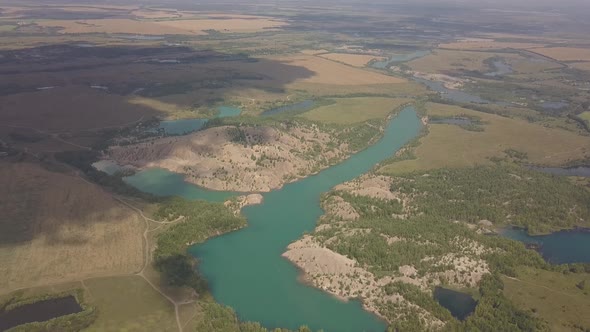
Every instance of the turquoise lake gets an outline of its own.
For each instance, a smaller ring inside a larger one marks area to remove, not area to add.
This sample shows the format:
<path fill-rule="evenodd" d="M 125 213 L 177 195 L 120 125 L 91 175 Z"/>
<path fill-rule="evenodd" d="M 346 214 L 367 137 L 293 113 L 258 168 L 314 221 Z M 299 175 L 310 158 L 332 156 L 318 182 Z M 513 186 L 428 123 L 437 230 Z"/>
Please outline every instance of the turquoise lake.
<path fill-rule="evenodd" d="M 383 136 L 378 142 L 341 163 L 302 180 L 285 185 L 282 189 L 264 194 L 263 204 L 243 208 L 243 213 L 248 220 L 248 227 L 207 241 L 203 244 L 189 248 L 189 252 L 199 260 L 199 270 L 207 278 L 213 295 L 218 302 L 232 307 L 242 321 L 256 321 L 268 328 L 280 327 L 294 329 L 306 324 L 313 330 L 323 329 L 327 332 L 383 332 L 386 328 L 385 322 L 363 309 L 359 301 L 344 302 L 320 290 L 302 283 L 298 279 L 301 272 L 281 255 L 289 244 L 315 228 L 316 222 L 323 212 L 320 206 L 320 195 L 336 185 L 353 179 L 369 171 L 378 163 L 391 156 L 419 133 L 422 125 L 413 107 L 405 107 L 388 125 Z M 159 195 L 179 195 L 189 199 L 202 199 L 212 201 L 222 201 L 236 193 L 208 191 L 183 181 L 183 176 L 158 169 L 152 169 L 137 173 L 133 176 L 125 178 L 126 182 L 144 191 Z"/>
<path fill-rule="evenodd" d="M 177 174 L 164 169 L 152 168 L 135 173 L 134 175 L 122 178 L 124 181 L 134 187 L 144 192 L 159 196 L 180 196 L 190 200 L 203 200 L 215 202 L 223 202 L 233 196 L 239 195 L 239 193 L 230 192 L 214 191 L 205 189 L 185 181 L 183 175 Z"/>

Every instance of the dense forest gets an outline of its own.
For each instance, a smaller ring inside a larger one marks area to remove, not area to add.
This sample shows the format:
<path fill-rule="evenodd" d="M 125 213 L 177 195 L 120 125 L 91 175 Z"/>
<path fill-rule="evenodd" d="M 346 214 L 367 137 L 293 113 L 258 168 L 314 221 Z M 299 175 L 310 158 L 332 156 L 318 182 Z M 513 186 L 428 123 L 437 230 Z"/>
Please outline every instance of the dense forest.
<path fill-rule="evenodd" d="M 269 329 L 262 327 L 259 323 L 247 322 L 240 322 L 235 313 L 231 308 L 221 305 L 215 302 L 208 302 L 201 305 L 204 317 L 198 324 L 196 328 L 196 332 L 311 332 L 313 331 L 304 325 L 295 331 L 279 328 L 269 330 Z M 316 332 L 323 332 L 320 330 Z"/>
<path fill-rule="evenodd" d="M 411 197 L 413 206 L 417 208 L 418 212 L 430 216 L 447 220 L 457 220 L 473 223 L 486 219 L 497 225 L 512 225 L 522 227 L 532 234 L 546 233 L 557 230 L 590 225 L 590 192 L 573 184 L 564 178 L 533 171 L 518 166 L 504 165 L 502 166 L 480 166 L 471 168 L 451 169 L 441 169 L 419 173 L 397 178 L 391 189 Z"/>

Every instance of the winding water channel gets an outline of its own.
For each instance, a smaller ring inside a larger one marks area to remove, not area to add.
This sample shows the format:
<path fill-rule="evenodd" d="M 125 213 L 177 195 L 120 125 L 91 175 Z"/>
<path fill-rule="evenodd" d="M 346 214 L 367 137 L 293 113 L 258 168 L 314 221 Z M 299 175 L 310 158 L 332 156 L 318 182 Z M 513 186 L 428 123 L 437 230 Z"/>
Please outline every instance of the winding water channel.
<path fill-rule="evenodd" d="M 344 302 L 320 290 L 302 283 L 298 279 L 301 271 L 281 256 L 288 244 L 300 238 L 304 232 L 312 231 L 323 212 L 320 206 L 320 195 L 336 185 L 353 179 L 368 171 L 378 163 L 389 157 L 420 132 L 421 123 L 413 107 L 405 107 L 387 126 L 383 136 L 378 142 L 341 163 L 302 180 L 285 185 L 282 189 L 265 194 L 263 204 L 243 208 L 243 213 L 248 220 L 248 227 L 210 240 L 189 250 L 199 261 L 199 269 L 209 282 L 213 294 L 216 300 L 235 309 L 240 319 L 246 321 L 257 321 L 269 328 L 280 327 L 295 329 L 302 325 L 307 325 L 313 330 L 323 329 L 327 332 L 353 332 L 366 331 L 383 332 L 386 327 L 385 322 L 363 309 L 359 301 Z M 182 181 L 182 177 L 163 170 L 147 170 L 126 178 L 127 182 L 142 190 L 162 195 L 178 195 L 191 199 L 201 199 L 219 201 L 232 194 L 204 190 Z"/>

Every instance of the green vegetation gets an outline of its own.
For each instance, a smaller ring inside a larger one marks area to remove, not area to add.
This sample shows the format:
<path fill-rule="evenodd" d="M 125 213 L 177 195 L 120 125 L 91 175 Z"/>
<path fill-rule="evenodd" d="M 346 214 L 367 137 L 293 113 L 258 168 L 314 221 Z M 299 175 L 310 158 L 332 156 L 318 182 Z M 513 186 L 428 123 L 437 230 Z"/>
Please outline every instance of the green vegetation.
<path fill-rule="evenodd" d="M 244 226 L 247 222 L 242 218 L 234 216 L 231 212 L 220 203 L 209 203 L 200 201 L 192 202 L 178 197 L 174 197 L 162 203 L 159 209 L 155 214 L 156 218 L 163 220 L 175 220 L 182 218 L 180 222 L 172 226 L 157 236 L 157 247 L 154 253 L 154 264 L 157 270 L 161 272 L 167 283 L 172 286 L 189 286 L 200 292 L 206 291 L 206 283 L 198 274 L 194 267 L 194 259 L 187 254 L 186 250 L 190 245 L 202 242 L 212 236 L 232 231 Z"/>
<path fill-rule="evenodd" d="M 413 197 L 413 205 L 417 207 L 418 211 L 432 217 L 448 220 L 457 220 L 475 223 L 481 220 L 489 220 L 496 224 L 508 224 L 526 228 L 529 233 L 536 234 L 580 226 L 580 220 L 590 220 L 590 208 L 587 203 L 590 199 L 590 192 L 571 184 L 567 179 L 528 170 L 515 166 L 477 166 L 479 167 L 456 169 L 440 169 L 427 173 L 418 173 L 398 178 L 391 189 Z M 517 157 L 524 157 L 519 151 L 508 152 Z"/>
<path fill-rule="evenodd" d="M 548 330 L 544 322 L 535 317 L 529 312 L 518 309 L 515 305 L 504 296 L 502 292 L 504 286 L 498 274 L 489 274 L 484 276 L 480 283 L 480 297 L 475 312 L 465 322 L 461 329 L 467 331 L 541 331 Z M 450 330 L 457 330 L 451 323 L 447 328 Z"/>
<path fill-rule="evenodd" d="M 263 327 L 258 323 L 246 322 L 239 322 L 234 311 L 230 308 L 213 302 L 209 302 L 201 304 L 203 319 L 196 325 L 196 332 L 311 332 L 313 331 L 304 326 L 295 331 L 278 328 L 271 330 L 269 330 Z"/>
<path fill-rule="evenodd" d="M 399 276 L 400 266 L 411 266 L 416 269 L 415 279 L 423 281 L 429 290 L 439 283 L 453 287 L 473 287 L 455 261 L 446 257 L 463 257 L 473 262 L 484 262 L 487 269 L 478 285 L 477 306 L 475 312 L 463 321 L 458 321 L 434 299 L 428 290 L 402 281 L 392 281 L 382 288 L 388 296 L 400 295 L 408 302 L 385 301 L 377 303 L 378 311 L 392 322 L 388 331 L 421 331 L 429 329 L 434 318 L 445 323 L 444 331 L 542 331 L 552 329 L 559 323 L 563 327 L 584 329 L 589 326 L 588 322 L 577 322 L 574 314 L 559 319 L 560 306 L 573 307 L 565 302 L 571 293 L 576 295 L 574 312 L 580 313 L 588 308 L 588 288 L 590 264 L 549 265 L 535 250 L 528 250 L 522 243 L 498 236 L 485 235 L 485 230 L 492 225 L 481 220 L 489 220 L 496 224 L 511 224 L 525 227 L 532 233 L 580 226 L 580 220 L 590 220 L 590 192 L 573 184 L 565 179 L 533 171 L 511 164 L 454 169 L 440 169 L 429 172 L 417 172 L 392 179 L 391 191 L 400 199 L 386 200 L 351 194 L 343 190 L 333 191 L 323 196 L 323 204 L 329 204 L 331 196 L 340 196 L 360 215 L 353 223 L 346 223 L 328 213 L 321 221 L 331 225 L 312 234 L 326 247 L 355 260 L 378 278 L 389 276 Z M 506 155 L 513 159 L 526 159 L 526 154 L 514 149 L 507 149 Z M 564 293 L 557 298 L 548 295 L 553 292 Z M 528 283 L 526 288 L 520 289 L 519 283 Z M 538 304 L 534 301 L 546 291 Z M 522 271 L 537 271 L 534 276 Z M 554 311 L 547 316 L 541 310 Z M 472 265 L 468 273 L 476 268 Z"/>

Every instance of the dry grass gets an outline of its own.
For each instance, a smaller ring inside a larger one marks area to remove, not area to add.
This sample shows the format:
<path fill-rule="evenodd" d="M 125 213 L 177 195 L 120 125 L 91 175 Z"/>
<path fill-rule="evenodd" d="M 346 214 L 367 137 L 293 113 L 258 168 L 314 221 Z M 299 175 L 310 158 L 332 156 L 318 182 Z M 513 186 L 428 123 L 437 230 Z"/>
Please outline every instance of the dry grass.
<path fill-rule="evenodd" d="M 581 62 L 577 63 L 573 63 L 568 66 L 575 68 L 576 69 L 590 71 L 590 62 Z"/>
<path fill-rule="evenodd" d="M 518 42 L 500 42 L 490 39 L 468 39 L 450 43 L 439 44 L 439 47 L 442 48 L 452 49 L 467 50 L 481 50 L 504 49 L 508 48 L 519 49 L 527 49 L 546 46 L 543 44 L 534 43 Z"/>
<path fill-rule="evenodd" d="M 590 281 L 590 274 L 571 274 L 567 275 L 560 273 L 528 268 L 524 268 L 519 271 L 517 280 L 506 277 L 502 278 L 504 283 L 504 294 L 519 307 L 525 310 L 531 310 L 548 322 L 551 331 L 580 331 L 575 325 L 590 330 L 590 297 L 587 292 L 577 288 L 576 284 L 585 279 L 587 286 Z"/>
<path fill-rule="evenodd" d="M 183 20 L 165 21 L 159 21 L 157 24 L 167 28 L 173 28 L 193 32 L 199 32 L 205 30 L 216 30 L 220 32 L 255 32 L 270 29 L 274 29 L 282 27 L 286 25 L 284 21 L 259 17 L 228 17 L 220 16 L 216 19 Z"/>
<path fill-rule="evenodd" d="M 560 61 L 590 61 L 590 48 L 559 47 L 554 47 L 550 48 L 540 48 L 530 49 L 534 52 Z"/>
<path fill-rule="evenodd" d="M 544 75 L 550 75 L 543 72 L 553 69 L 557 69 L 562 68 L 562 65 L 551 61 L 532 61 L 528 59 L 520 59 L 516 58 L 508 61 L 506 61 L 512 68 L 515 73 L 511 75 L 515 77 L 520 74 L 530 75 L 531 74 L 535 75 L 535 78 L 540 78 Z M 530 76 L 523 76 L 522 79 L 530 79 Z"/>
<path fill-rule="evenodd" d="M 35 92 L 9 95 L 0 97 L 0 124 L 30 127 L 50 131 L 75 131 L 126 124 L 137 120 L 143 117 L 147 118 L 158 114 L 159 112 L 151 108 L 130 104 L 124 97 L 85 87 L 76 86 L 67 87 Z M 0 130 L 5 130 L 1 126 Z"/>
<path fill-rule="evenodd" d="M 451 116 L 465 114 L 479 117 L 486 122 L 483 132 L 467 131 L 457 126 L 440 124 L 429 126 L 430 133 L 420 140 L 420 144 L 415 150 L 416 159 L 397 162 L 383 167 L 382 171 L 386 173 L 397 174 L 409 172 L 415 170 L 426 170 L 447 167 L 461 167 L 491 163 L 489 157 L 503 157 L 505 149 L 514 149 L 527 153 L 529 162 L 554 166 L 563 164 L 569 161 L 581 159 L 590 156 L 590 138 L 577 135 L 571 132 L 559 129 L 547 128 L 521 120 L 506 118 L 495 115 L 478 112 L 454 106 L 429 103 L 427 107 L 428 115 Z"/>
<path fill-rule="evenodd" d="M 308 55 L 318 55 L 327 53 L 331 53 L 327 50 L 323 49 L 317 50 L 313 49 L 309 49 L 307 50 L 301 50 L 300 53 Z"/>
<path fill-rule="evenodd" d="M 358 54 L 333 53 L 332 53 L 325 54 L 321 54 L 320 57 L 339 62 L 349 65 L 357 67 L 363 67 L 369 62 L 374 59 L 382 60 L 386 58 L 381 57 L 377 57 L 372 55 Z"/>
<path fill-rule="evenodd" d="M 385 119 L 395 109 L 411 101 L 413 99 L 403 98 L 396 99 L 392 98 L 370 97 L 359 97 L 357 98 L 349 98 L 335 99 L 333 104 L 314 109 L 303 114 L 304 117 L 310 120 L 330 123 L 347 124 L 365 121 L 372 119 Z"/>
<path fill-rule="evenodd" d="M 459 70 L 469 70 L 474 71 L 487 72 L 489 68 L 483 61 L 487 59 L 496 56 L 509 59 L 524 59 L 524 58 L 515 54 L 509 54 L 503 53 L 501 54 L 490 52 L 458 51 L 452 50 L 442 50 L 438 49 L 431 54 L 421 58 L 406 63 L 415 71 L 430 73 L 446 73 Z"/>
<path fill-rule="evenodd" d="M 407 81 L 400 78 L 385 75 L 378 73 L 352 67 L 315 56 L 301 55 L 290 56 L 275 59 L 289 65 L 304 68 L 311 72 L 309 76 L 298 80 L 299 82 L 338 85 L 363 85 L 380 84 L 403 83 Z M 286 74 L 279 72 L 274 72 L 269 67 L 268 75 L 276 77 Z"/>
<path fill-rule="evenodd" d="M 200 29 L 194 31 L 177 28 L 156 22 L 144 21 L 138 21 L 130 19 L 91 19 L 89 20 L 57 20 L 39 21 L 37 24 L 44 27 L 62 28 L 60 32 L 66 34 L 97 33 L 108 33 L 110 34 L 119 33 L 157 35 L 178 34 L 202 35 L 206 34 Z"/>
<path fill-rule="evenodd" d="M 14 289 L 58 282 L 72 281 L 91 276 L 131 273 L 140 270 L 142 263 L 142 235 L 143 223 L 136 214 L 120 204 L 97 186 L 89 184 L 77 177 L 48 171 L 36 164 L 0 162 L 0 182 L 3 188 L 0 192 L 1 225 L 5 241 L 0 248 L 0 289 L 3 293 Z M 6 239 L 21 239 L 19 243 L 7 243 Z"/>
<path fill-rule="evenodd" d="M 278 28 L 287 24 L 284 21 L 253 17 L 251 18 L 220 18 L 218 19 L 172 20 L 158 21 L 141 21 L 129 19 L 105 19 L 75 20 L 50 20 L 37 22 L 40 26 L 49 27 L 61 27 L 60 33 L 118 33 L 141 34 L 156 35 L 177 34 L 200 35 L 206 34 L 203 30 L 216 30 L 222 32 L 254 32 L 267 29 Z"/>
<path fill-rule="evenodd" d="M 339 96 L 346 97 L 352 94 L 372 94 L 387 95 L 391 97 L 405 97 L 412 96 L 412 97 L 429 94 L 430 93 L 425 86 L 415 82 L 398 83 L 388 84 L 375 84 L 353 85 L 321 84 L 315 83 L 297 82 L 289 85 L 289 88 L 293 90 L 302 90 L 316 96 Z"/>
<path fill-rule="evenodd" d="M 99 313 L 97 320 L 86 331 L 177 331 L 174 308 L 169 302 L 158 293 L 142 278 L 138 276 L 127 276 L 125 277 L 117 277 L 90 279 L 84 282 L 88 288 L 89 302 L 98 309 Z"/>
<path fill-rule="evenodd" d="M 31 297 L 80 289 L 84 289 L 84 302 L 97 309 L 98 315 L 96 320 L 86 331 L 177 331 L 174 309 L 171 303 L 154 290 L 144 279 L 138 276 L 118 276 L 114 277 L 91 278 L 81 281 L 61 283 L 25 289 L 19 292 L 22 297 Z M 184 306 L 186 311 L 193 311 L 189 317 L 188 312 L 181 318 L 181 322 L 185 323 L 192 317 L 196 309 L 194 304 Z"/>
<path fill-rule="evenodd" d="M 175 10 L 162 10 L 140 9 L 131 12 L 131 14 L 138 18 L 149 19 L 177 18 L 184 17 L 183 13 Z"/>

